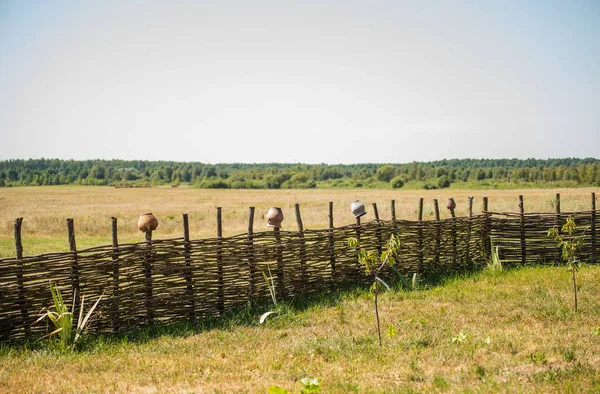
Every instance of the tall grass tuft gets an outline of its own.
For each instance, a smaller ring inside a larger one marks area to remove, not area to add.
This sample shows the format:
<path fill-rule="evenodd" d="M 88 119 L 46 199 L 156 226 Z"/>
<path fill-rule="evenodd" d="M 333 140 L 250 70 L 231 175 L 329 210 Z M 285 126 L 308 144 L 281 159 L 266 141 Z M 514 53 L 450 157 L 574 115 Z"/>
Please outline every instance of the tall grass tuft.
<path fill-rule="evenodd" d="M 47 308 L 33 324 L 37 323 L 47 317 L 53 323 L 55 330 L 41 337 L 40 340 L 54 335 L 59 335 L 59 343 L 61 350 L 73 349 L 76 343 L 82 334 L 85 327 L 90 317 L 104 295 L 104 291 L 89 310 L 84 317 L 84 308 L 85 296 L 82 296 L 77 322 L 74 328 L 74 318 L 76 294 L 74 291 L 73 300 L 73 304 L 70 311 L 62 296 L 59 287 L 50 281 L 50 289 L 53 301 L 53 305 Z"/>
<path fill-rule="evenodd" d="M 491 254 L 490 259 L 488 263 L 488 267 L 491 271 L 498 272 L 503 270 L 503 267 L 502 262 L 499 255 L 499 248 L 496 244 L 495 248 L 494 245 L 493 240 L 490 240 L 491 246 Z"/>
<path fill-rule="evenodd" d="M 269 276 L 266 275 L 264 271 L 262 271 L 263 278 L 264 278 L 266 283 L 275 309 L 264 313 L 260 318 L 260 324 L 263 324 L 268 316 L 272 314 L 277 312 L 278 305 L 277 301 L 276 292 L 276 288 L 273 275 L 271 274 L 270 266 L 266 265 L 269 273 Z"/>

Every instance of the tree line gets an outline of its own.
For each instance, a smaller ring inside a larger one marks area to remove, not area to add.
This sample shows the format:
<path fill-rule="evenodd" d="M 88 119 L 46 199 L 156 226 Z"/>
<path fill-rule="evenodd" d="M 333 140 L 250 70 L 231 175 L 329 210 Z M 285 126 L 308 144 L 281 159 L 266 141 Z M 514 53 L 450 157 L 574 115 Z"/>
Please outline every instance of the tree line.
<path fill-rule="evenodd" d="M 0 187 L 58 185 L 154 186 L 184 184 L 202 188 L 262 189 L 343 187 L 360 188 L 405 187 L 431 189 L 454 187 L 477 187 L 482 188 L 513 187 L 565 187 L 600 186 L 600 160 L 594 158 L 520 159 L 458 159 L 397 164 L 342 164 L 232 163 L 212 164 L 192 162 L 126 160 L 66 160 L 41 158 L 37 159 L 0 161 Z"/>

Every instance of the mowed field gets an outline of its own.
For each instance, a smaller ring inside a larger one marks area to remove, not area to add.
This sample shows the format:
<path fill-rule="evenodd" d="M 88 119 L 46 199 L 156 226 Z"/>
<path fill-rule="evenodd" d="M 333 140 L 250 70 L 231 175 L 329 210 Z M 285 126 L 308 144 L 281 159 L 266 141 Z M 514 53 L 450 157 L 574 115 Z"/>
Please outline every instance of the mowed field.
<path fill-rule="evenodd" d="M 419 198 L 424 198 L 424 219 L 429 220 L 434 218 L 433 199 L 439 199 L 441 218 L 450 217 L 445 205 L 447 198 L 453 197 L 457 203 L 456 214 L 461 217 L 468 214 L 468 196 L 474 196 L 473 210 L 475 214 L 482 210 L 482 197 L 487 196 L 489 200 L 489 210 L 499 212 L 518 212 L 518 195 L 523 194 L 526 212 L 554 212 L 555 193 L 560 193 L 562 212 L 588 210 L 591 206 L 591 192 L 599 192 L 599 188 L 577 189 L 472 190 L 390 190 L 349 189 L 285 190 L 210 190 L 181 187 L 129 188 L 61 186 L 51 187 L 38 187 L 0 188 L 0 258 L 14 257 L 14 220 L 23 216 L 22 236 L 25 255 L 68 250 L 66 218 L 74 218 L 77 245 L 79 249 L 111 243 L 111 217 L 118 218 L 119 243 L 143 242 L 144 235 L 136 229 L 140 213 L 151 212 L 159 219 L 159 227 L 154 234 L 154 239 L 182 237 L 182 213 L 189 214 L 191 238 L 216 237 L 217 207 L 222 207 L 223 235 L 230 236 L 247 232 L 249 207 L 255 206 L 254 232 L 267 231 L 265 216 L 271 206 L 282 207 L 285 217 L 283 224 L 284 230 L 297 230 L 294 205 L 299 203 L 304 227 L 308 229 L 328 228 L 329 201 L 334 203 L 334 227 L 355 223 L 349 205 L 357 199 L 364 203 L 368 212 L 362 222 L 374 219 L 372 204 L 376 202 L 381 219 L 391 219 L 390 200 L 396 200 L 396 216 L 400 219 L 417 220 Z"/>

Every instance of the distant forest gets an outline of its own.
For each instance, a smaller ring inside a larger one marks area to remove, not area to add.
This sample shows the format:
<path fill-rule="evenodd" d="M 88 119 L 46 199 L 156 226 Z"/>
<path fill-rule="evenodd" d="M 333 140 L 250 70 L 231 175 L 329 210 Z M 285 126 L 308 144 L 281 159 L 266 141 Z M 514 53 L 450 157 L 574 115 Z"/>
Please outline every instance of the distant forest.
<path fill-rule="evenodd" d="M 170 186 L 187 185 L 203 188 L 261 189 L 302 188 L 419 188 L 427 189 L 452 188 L 499 188 L 600 186 L 600 160 L 595 158 L 529 159 L 457 159 L 428 162 L 414 162 L 402 164 L 354 164 L 350 165 L 265 163 L 261 164 L 230 163 L 226 164 L 208 164 L 192 162 L 124 160 L 80 160 L 38 159 L 0 161 L 0 187 L 56 185 Z"/>

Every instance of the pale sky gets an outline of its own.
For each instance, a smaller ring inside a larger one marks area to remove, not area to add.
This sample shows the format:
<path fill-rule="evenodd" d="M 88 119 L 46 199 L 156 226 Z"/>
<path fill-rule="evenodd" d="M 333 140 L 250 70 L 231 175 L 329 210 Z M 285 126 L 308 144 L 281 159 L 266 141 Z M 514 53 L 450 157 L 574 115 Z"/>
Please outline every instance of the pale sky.
<path fill-rule="evenodd" d="M 55 1 L 0 0 L 0 160 L 37 158 L 174 160 L 207 162 L 397 163 L 457 158 L 513 158 L 600 157 L 600 1 L 491 1 L 310 1 L 166 1 Z"/>

